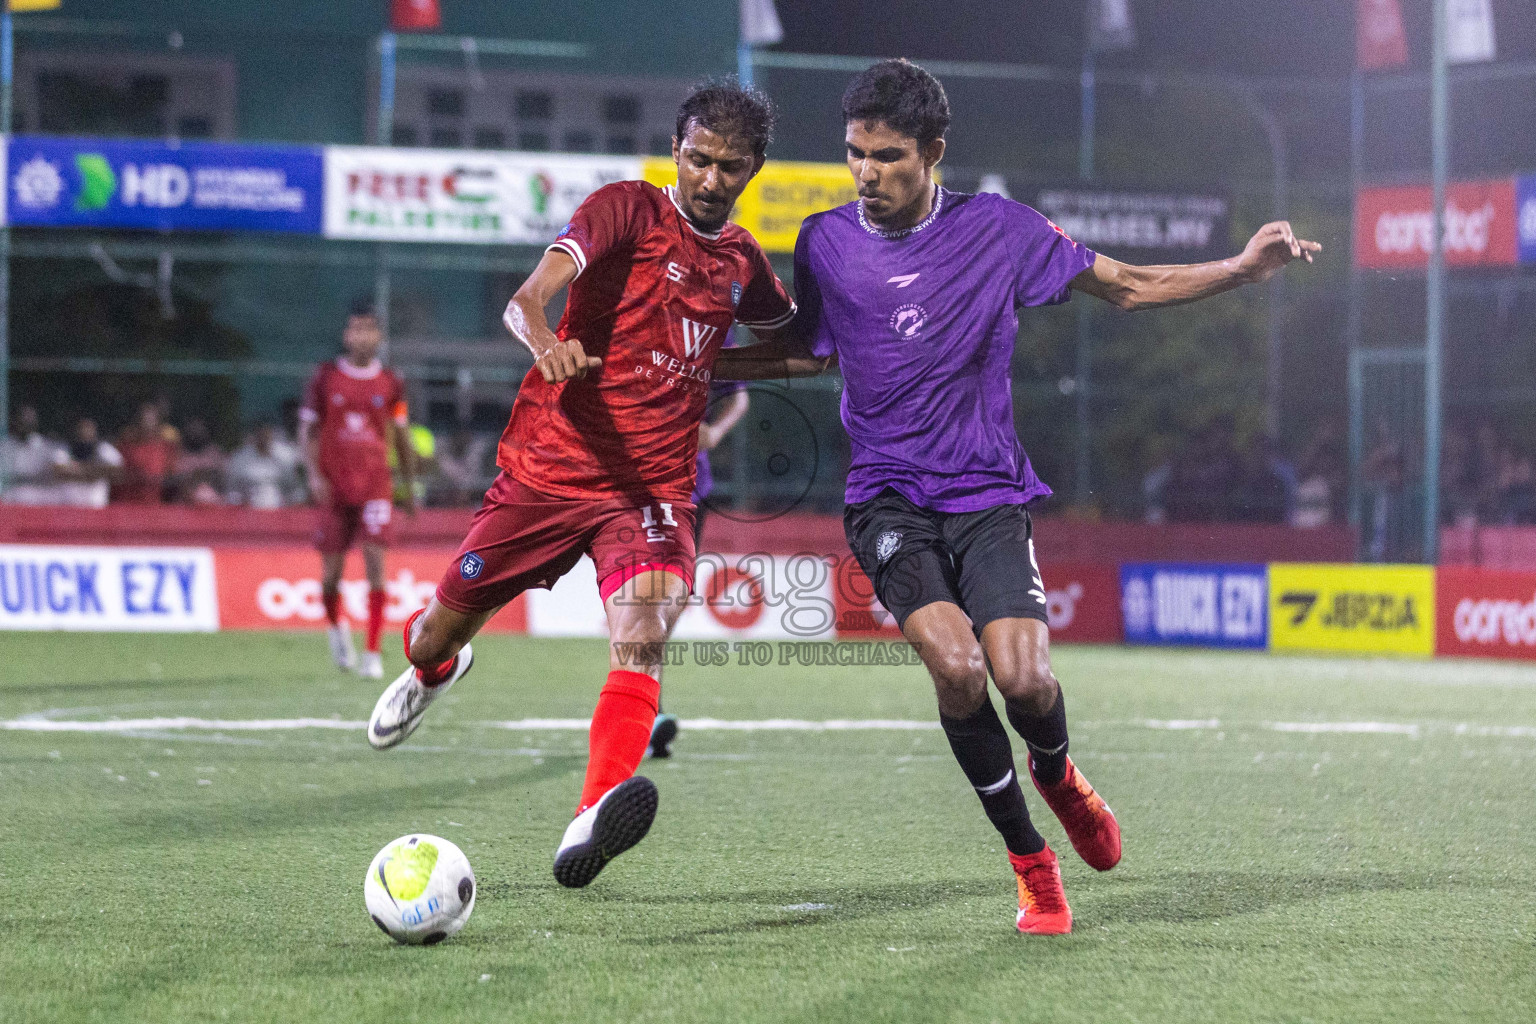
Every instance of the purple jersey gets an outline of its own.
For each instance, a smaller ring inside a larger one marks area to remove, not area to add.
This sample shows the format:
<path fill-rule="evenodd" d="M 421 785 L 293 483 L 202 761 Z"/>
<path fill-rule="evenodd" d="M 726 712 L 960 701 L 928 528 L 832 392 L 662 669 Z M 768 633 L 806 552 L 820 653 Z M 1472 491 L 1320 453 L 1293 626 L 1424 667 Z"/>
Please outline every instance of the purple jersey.
<path fill-rule="evenodd" d="M 1094 263 L 1095 253 L 1070 239 L 1034 209 L 993 194 L 972 195 L 939 189 L 932 214 L 914 229 L 885 233 L 864 219 L 858 201 L 811 217 L 801 227 L 796 249 L 794 283 L 800 312 L 799 327 L 818 357 L 837 353 L 845 385 L 840 410 L 853 449 L 846 489 L 847 503 L 865 501 L 889 486 L 920 507 L 947 512 L 973 511 L 1005 504 L 1022 504 L 1052 493 L 1035 475 L 1015 430 L 1009 368 L 1018 333 L 1017 309 L 1065 302 L 1071 280 Z"/>

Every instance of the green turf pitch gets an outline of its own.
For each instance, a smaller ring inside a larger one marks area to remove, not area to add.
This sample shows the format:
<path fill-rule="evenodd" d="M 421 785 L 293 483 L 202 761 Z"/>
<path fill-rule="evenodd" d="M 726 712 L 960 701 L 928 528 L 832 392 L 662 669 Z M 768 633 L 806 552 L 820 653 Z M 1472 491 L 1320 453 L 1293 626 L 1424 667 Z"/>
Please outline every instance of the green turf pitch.
<path fill-rule="evenodd" d="M 378 754 L 358 731 L 152 731 L 128 735 L 0 730 L 0 1021 L 358 1021 L 671 1021 L 1408 1022 L 1536 1019 L 1536 668 L 1476 663 L 1430 664 L 1084 648 L 1057 650 L 1079 764 L 1117 811 L 1126 835 L 1122 866 L 1099 876 L 1076 859 L 1038 798 L 1030 804 L 1061 860 L 1077 926 L 1070 938 L 1022 938 L 1013 931 L 1015 889 L 1002 850 L 938 731 L 683 732 L 674 759 L 643 768 L 661 787 L 661 812 L 651 835 L 583 891 L 563 891 L 551 878 L 552 853 L 581 786 L 584 733 L 496 729 L 494 720 L 587 716 L 605 667 L 601 642 L 485 638 L 473 673 L 436 707 L 408 745 Z M 366 718 L 380 686 L 332 672 L 320 636 L 122 637 L 5 634 L 0 640 L 0 718 Z M 932 692 L 918 668 L 694 668 L 671 669 L 665 701 L 683 717 L 933 720 Z M 416 830 L 441 833 L 465 849 L 482 885 L 474 916 L 459 937 L 434 949 L 396 947 L 374 929 L 363 909 L 362 874 L 386 841 Z M 1375 723 L 1376 732 L 1283 732 L 1304 723 Z M 1203 720 L 1205 728 L 1166 728 L 1169 720 Z"/>

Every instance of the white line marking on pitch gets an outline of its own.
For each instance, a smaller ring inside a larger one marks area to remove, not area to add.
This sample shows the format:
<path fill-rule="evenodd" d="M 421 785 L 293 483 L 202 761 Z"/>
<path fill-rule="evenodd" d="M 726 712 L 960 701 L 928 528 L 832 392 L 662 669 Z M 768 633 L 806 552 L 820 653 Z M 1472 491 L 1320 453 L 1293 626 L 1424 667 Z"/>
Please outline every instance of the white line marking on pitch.
<path fill-rule="evenodd" d="M 363 721 L 321 718 L 213 719 L 186 716 L 98 720 L 64 720 L 32 715 L 0 721 L 0 730 L 46 733 L 130 734 L 163 731 L 254 732 L 306 730 L 361 731 L 367 725 Z M 1417 739 L 1427 732 L 1443 732 L 1458 736 L 1536 738 L 1536 726 L 1483 726 L 1467 724 L 1425 724 L 1366 721 L 1337 722 L 1264 722 L 1249 726 L 1276 732 L 1303 734 L 1371 734 L 1400 735 Z M 759 732 L 931 731 L 941 728 L 937 722 L 894 719 L 848 719 L 814 720 L 792 719 L 738 720 L 702 718 L 681 720 L 683 729 L 704 732 Z M 567 718 L 531 718 L 527 719 L 462 723 L 467 726 L 512 731 L 588 731 L 589 719 Z M 1220 719 L 1161 720 L 1147 719 L 1116 723 L 1093 723 L 1128 725 L 1163 731 L 1215 730 L 1224 727 Z M 1228 722 L 1226 728 L 1242 728 L 1245 723 Z"/>

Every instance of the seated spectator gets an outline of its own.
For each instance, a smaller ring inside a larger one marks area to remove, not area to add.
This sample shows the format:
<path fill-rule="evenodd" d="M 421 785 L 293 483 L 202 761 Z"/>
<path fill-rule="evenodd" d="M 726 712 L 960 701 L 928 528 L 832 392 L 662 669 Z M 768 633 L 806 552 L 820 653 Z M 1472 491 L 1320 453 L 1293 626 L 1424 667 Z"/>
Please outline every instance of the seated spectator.
<path fill-rule="evenodd" d="M 120 433 L 117 446 L 124 462 L 124 472 L 114 494 L 116 500 L 134 503 L 159 503 L 163 501 L 165 487 L 180 450 L 180 434 L 162 418 L 162 407 L 158 401 L 141 404 L 137 419 Z"/>
<path fill-rule="evenodd" d="M 4 489 L 0 499 L 8 503 L 26 505 L 50 505 L 63 503 L 63 494 L 57 482 L 56 467 L 63 447 L 40 434 L 37 410 L 28 404 L 15 409 L 8 434 L 0 439 L 0 469 L 4 475 Z"/>
<path fill-rule="evenodd" d="M 183 443 L 175 461 L 171 483 L 175 501 L 204 505 L 221 503 L 220 487 L 222 486 L 227 455 L 214 442 L 206 422 L 199 417 L 188 421 L 183 437 Z"/>
<path fill-rule="evenodd" d="M 68 482 L 61 485 L 61 504 L 92 508 L 104 508 L 108 503 L 111 484 L 120 478 L 124 465 L 124 458 L 114 446 L 100 438 L 96 421 L 83 417 L 78 423 L 68 445 L 57 453 L 55 471 L 58 478 Z"/>
<path fill-rule="evenodd" d="M 225 468 L 225 483 L 228 501 L 232 504 L 243 504 L 255 509 L 274 509 L 282 507 L 292 495 L 298 479 L 299 458 L 293 449 L 277 441 L 275 424 L 264 422 L 257 426 L 245 444 L 230 457 Z"/>
<path fill-rule="evenodd" d="M 478 503 L 483 497 L 488 484 L 487 457 L 490 447 L 488 439 L 462 427 L 453 433 L 436 457 L 437 476 L 430 483 L 428 494 L 428 504 L 451 507 Z"/>

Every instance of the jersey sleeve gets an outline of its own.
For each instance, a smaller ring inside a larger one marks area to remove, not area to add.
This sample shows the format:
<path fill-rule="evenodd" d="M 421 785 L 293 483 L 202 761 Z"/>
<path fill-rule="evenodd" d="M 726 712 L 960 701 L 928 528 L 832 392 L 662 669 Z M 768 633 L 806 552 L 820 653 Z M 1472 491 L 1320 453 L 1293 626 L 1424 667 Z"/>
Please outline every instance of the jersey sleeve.
<path fill-rule="evenodd" d="M 405 393 L 404 382 L 397 374 L 391 373 L 391 392 L 388 404 L 390 417 L 396 425 L 403 428 L 409 425 L 409 411 Z"/>
<path fill-rule="evenodd" d="M 794 284 L 798 310 L 794 322 L 793 334 L 816 358 L 827 358 L 835 353 L 835 341 L 824 323 L 821 287 L 815 273 L 812 255 L 815 233 L 814 220 L 806 220 L 797 238 L 794 259 Z"/>
<path fill-rule="evenodd" d="M 311 378 L 305 389 L 304 398 L 298 412 L 299 418 L 304 422 L 312 425 L 320 421 L 324 407 L 323 384 L 326 369 L 322 366 Z"/>
<path fill-rule="evenodd" d="M 1047 218 L 1029 206 L 1009 200 L 998 199 L 1004 209 L 1003 218 L 1014 260 L 1016 304 L 1025 308 L 1062 303 L 1070 298 L 1070 283 L 1080 272 L 1093 266 L 1097 254 L 1073 240 Z"/>
<path fill-rule="evenodd" d="M 563 227 L 546 251 L 559 251 L 571 257 L 576 263 L 578 277 L 585 272 L 588 266 L 601 260 L 608 254 L 634 244 L 641 234 L 644 205 L 636 182 L 622 182 L 606 186 L 589 195 L 579 206 L 568 224 Z"/>
<path fill-rule="evenodd" d="M 796 303 L 789 296 L 782 282 L 778 279 L 764 253 L 754 244 L 751 248 L 752 278 L 746 283 L 735 313 L 736 321 L 746 327 L 761 330 L 775 330 L 786 326 L 796 315 Z"/>

